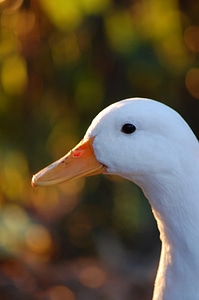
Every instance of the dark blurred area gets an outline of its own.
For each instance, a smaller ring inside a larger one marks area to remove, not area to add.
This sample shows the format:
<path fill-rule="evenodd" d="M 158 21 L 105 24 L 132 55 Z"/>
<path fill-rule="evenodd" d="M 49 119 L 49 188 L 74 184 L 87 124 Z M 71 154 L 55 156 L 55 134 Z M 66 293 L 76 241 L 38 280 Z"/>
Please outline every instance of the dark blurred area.
<path fill-rule="evenodd" d="M 109 104 L 122 99 L 139 96 L 156 99 L 169 105 L 182 114 L 199 137 L 199 1 L 195 0 L 72 0 L 0 0 L 0 197 L 0 300 L 13 300 L 146 300 L 151 299 L 160 250 L 159 236 L 149 205 L 139 188 L 131 183 L 114 176 L 98 176 L 91 178 L 78 180 L 52 188 L 42 188 L 32 189 L 30 183 L 32 175 L 48 164 L 62 156 L 82 138 L 91 121 L 98 112 Z"/>

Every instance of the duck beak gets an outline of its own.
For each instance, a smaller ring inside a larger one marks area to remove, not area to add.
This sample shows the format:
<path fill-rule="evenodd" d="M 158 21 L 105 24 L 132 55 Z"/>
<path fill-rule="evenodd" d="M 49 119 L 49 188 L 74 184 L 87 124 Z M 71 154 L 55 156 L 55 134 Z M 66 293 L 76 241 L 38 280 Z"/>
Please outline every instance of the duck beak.
<path fill-rule="evenodd" d="M 63 182 L 82 177 L 94 175 L 101 174 L 106 172 L 106 167 L 102 163 L 98 162 L 95 156 L 92 144 L 95 137 L 93 137 L 88 139 L 84 139 L 75 147 L 70 151 L 63 157 L 50 165 L 43 169 L 32 177 L 32 187 L 41 186 L 49 186 L 58 184 Z"/>

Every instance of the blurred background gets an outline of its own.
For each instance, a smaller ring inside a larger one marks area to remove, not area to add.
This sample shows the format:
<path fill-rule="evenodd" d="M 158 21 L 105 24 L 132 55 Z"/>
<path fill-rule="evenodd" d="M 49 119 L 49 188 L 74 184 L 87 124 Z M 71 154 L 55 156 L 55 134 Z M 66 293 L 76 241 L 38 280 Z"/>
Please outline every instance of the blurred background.
<path fill-rule="evenodd" d="M 102 109 L 111 103 L 125 98 L 138 96 L 156 99 L 171 106 L 181 113 L 199 137 L 199 1 L 195 0 L 26 0 L 0 0 L 0 300 L 7 300 L 140 300 L 151 299 L 160 250 L 159 236 L 149 205 L 139 188 L 126 181 L 114 176 L 98 176 L 91 178 L 78 180 L 52 188 L 38 188 L 33 190 L 30 184 L 32 175 L 48 164 L 62 156 L 81 139 L 94 116 Z"/>

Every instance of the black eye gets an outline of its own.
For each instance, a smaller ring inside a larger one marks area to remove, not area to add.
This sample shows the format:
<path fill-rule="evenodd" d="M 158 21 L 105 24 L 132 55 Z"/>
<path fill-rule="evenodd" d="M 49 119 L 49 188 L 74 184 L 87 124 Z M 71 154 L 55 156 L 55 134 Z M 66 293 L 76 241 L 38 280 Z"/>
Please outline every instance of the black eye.
<path fill-rule="evenodd" d="M 122 132 L 126 134 L 130 134 L 134 132 L 135 132 L 136 128 L 133 124 L 129 123 L 127 123 L 123 125 L 121 129 Z"/>

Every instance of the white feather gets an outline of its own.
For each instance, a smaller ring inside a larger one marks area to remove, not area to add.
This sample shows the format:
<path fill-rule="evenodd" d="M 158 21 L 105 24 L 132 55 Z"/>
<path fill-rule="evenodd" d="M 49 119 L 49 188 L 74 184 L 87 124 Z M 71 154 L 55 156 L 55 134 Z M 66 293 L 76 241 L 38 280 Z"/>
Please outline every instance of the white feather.
<path fill-rule="evenodd" d="M 195 136 L 187 124 L 179 114 L 167 106 L 153 100 L 137 98 L 120 101 L 111 105 L 102 111 L 93 121 L 84 138 L 95 136 L 93 147 L 97 160 L 107 166 L 107 173 L 119 175 L 132 181 L 139 185 L 150 202 L 160 233 L 160 238 L 162 242 L 162 247 L 160 261 L 155 284 L 153 300 L 199 300 L 199 176 L 199 145 Z M 131 134 L 125 134 L 120 130 L 125 123 L 133 123 L 136 127 L 136 131 Z"/>

